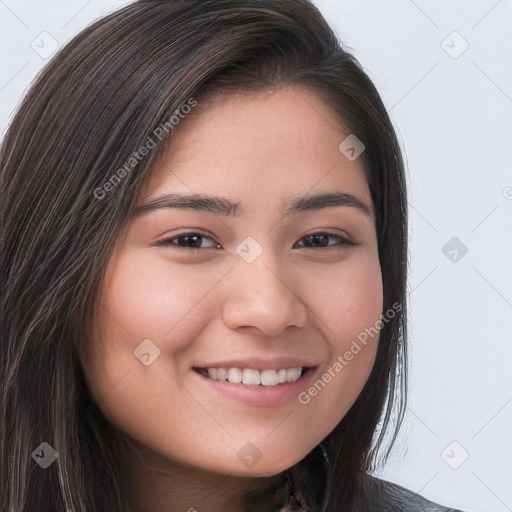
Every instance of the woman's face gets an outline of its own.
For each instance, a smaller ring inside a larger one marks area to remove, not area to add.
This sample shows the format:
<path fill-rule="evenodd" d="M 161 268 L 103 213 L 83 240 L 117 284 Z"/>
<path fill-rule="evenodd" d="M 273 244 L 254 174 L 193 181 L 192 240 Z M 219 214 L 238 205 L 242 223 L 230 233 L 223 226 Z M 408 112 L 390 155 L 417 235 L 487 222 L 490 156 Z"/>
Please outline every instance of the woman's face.
<path fill-rule="evenodd" d="M 371 371 L 377 347 L 377 336 L 363 344 L 357 337 L 378 322 L 382 309 L 382 284 L 372 202 L 360 159 L 347 158 L 338 146 L 349 134 L 339 123 L 333 112 L 317 95 L 305 89 L 284 87 L 271 94 L 229 96 L 204 108 L 201 102 L 183 123 L 166 157 L 158 164 L 138 204 L 143 207 L 131 221 L 126 236 L 110 262 L 100 298 L 102 310 L 85 366 L 87 383 L 97 403 L 110 422 L 162 459 L 205 471 L 242 476 L 269 476 L 285 470 L 304 457 L 335 428 L 358 396 Z M 241 376 L 247 383 L 224 382 L 205 376 L 209 367 L 211 375 L 236 381 Z M 216 198 L 208 201 L 185 201 L 191 194 Z M 321 194 L 340 194 L 330 201 L 310 199 Z M 301 367 L 309 368 L 297 381 Z M 239 207 L 223 208 L 227 201 Z"/>

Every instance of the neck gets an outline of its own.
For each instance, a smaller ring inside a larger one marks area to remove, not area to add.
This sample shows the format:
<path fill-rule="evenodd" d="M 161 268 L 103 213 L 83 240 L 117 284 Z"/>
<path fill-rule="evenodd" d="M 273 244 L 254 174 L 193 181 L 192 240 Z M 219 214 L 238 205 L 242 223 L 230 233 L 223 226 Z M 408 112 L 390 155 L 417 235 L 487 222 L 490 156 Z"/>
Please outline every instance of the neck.
<path fill-rule="evenodd" d="M 221 510 L 225 512 L 248 512 L 251 503 L 256 504 L 263 499 L 268 502 L 268 510 L 276 509 L 283 503 L 282 490 L 284 478 L 282 475 L 266 478 L 239 477 L 208 472 L 164 459 L 146 448 L 138 446 L 123 452 L 122 466 L 127 487 L 131 492 L 140 512 L 196 512 L 204 510 Z M 244 498 L 248 495 L 253 497 L 248 501 Z"/>

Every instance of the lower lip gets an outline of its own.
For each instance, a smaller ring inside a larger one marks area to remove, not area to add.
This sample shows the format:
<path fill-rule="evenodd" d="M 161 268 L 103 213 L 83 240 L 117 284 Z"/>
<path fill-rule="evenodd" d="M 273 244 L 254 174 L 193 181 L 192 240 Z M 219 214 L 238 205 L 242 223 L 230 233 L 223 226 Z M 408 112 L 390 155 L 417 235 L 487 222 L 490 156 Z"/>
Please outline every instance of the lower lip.
<path fill-rule="evenodd" d="M 225 381 L 214 380 L 199 373 L 193 370 L 194 373 L 204 382 L 216 391 L 228 397 L 253 407 L 278 407 L 286 404 L 294 399 L 309 386 L 315 374 L 316 367 L 307 369 L 309 370 L 295 382 L 289 382 L 273 386 L 251 385 L 238 384 Z"/>

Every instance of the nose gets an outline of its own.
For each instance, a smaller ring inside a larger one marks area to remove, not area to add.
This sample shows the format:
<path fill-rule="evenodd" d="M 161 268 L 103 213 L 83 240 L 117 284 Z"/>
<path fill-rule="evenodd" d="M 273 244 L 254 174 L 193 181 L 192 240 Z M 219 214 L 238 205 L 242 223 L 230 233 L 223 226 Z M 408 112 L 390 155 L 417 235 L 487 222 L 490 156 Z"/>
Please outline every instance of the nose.
<path fill-rule="evenodd" d="M 237 258 L 234 269 L 228 274 L 222 315 L 225 324 L 232 329 L 252 327 L 269 337 L 277 336 L 286 328 L 292 326 L 300 328 L 305 326 L 307 318 L 307 307 L 294 289 L 298 284 L 291 276 L 291 272 L 283 272 L 276 262 L 271 250 L 265 250 L 254 262 L 248 263 L 241 258 Z"/>

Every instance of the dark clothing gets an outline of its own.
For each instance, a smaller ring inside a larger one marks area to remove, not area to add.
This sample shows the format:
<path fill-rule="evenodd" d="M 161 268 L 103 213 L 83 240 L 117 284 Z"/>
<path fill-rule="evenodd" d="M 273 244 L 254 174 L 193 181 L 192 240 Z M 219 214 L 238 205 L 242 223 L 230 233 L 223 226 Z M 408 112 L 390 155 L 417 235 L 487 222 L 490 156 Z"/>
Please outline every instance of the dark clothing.
<path fill-rule="evenodd" d="M 265 490 L 264 495 L 256 494 L 253 501 L 249 502 L 248 512 L 323 512 L 311 504 L 325 502 L 329 491 L 325 488 L 328 477 L 329 458 L 323 446 L 319 445 L 320 450 L 313 450 L 307 457 L 316 459 L 309 462 L 314 462 L 314 467 L 319 468 L 323 465 L 324 471 L 319 470 L 314 472 L 303 470 L 298 466 L 294 468 L 295 473 L 286 472 L 282 474 L 282 480 L 276 481 L 273 487 Z M 458 509 L 449 508 L 430 501 L 418 494 L 399 485 L 364 473 L 361 483 L 362 499 L 359 512 L 463 512 Z M 311 494 L 314 489 L 315 497 Z"/>
<path fill-rule="evenodd" d="M 393 483 L 373 477 L 369 476 L 366 481 L 367 489 L 367 496 L 370 496 L 371 502 L 371 508 L 363 512 L 463 512 L 457 509 L 449 508 L 432 502 L 413 492 L 405 488 Z"/>
<path fill-rule="evenodd" d="M 463 512 L 458 509 L 449 508 L 430 501 L 420 495 L 394 483 L 377 478 L 373 476 L 366 475 L 363 481 L 363 492 L 368 501 L 368 505 L 361 512 Z M 290 505 L 281 508 L 275 509 L 275 512 L 322 512 L 316 510 L 314 511 L 307 507 L 300 493 L 294 493 Z"/>

